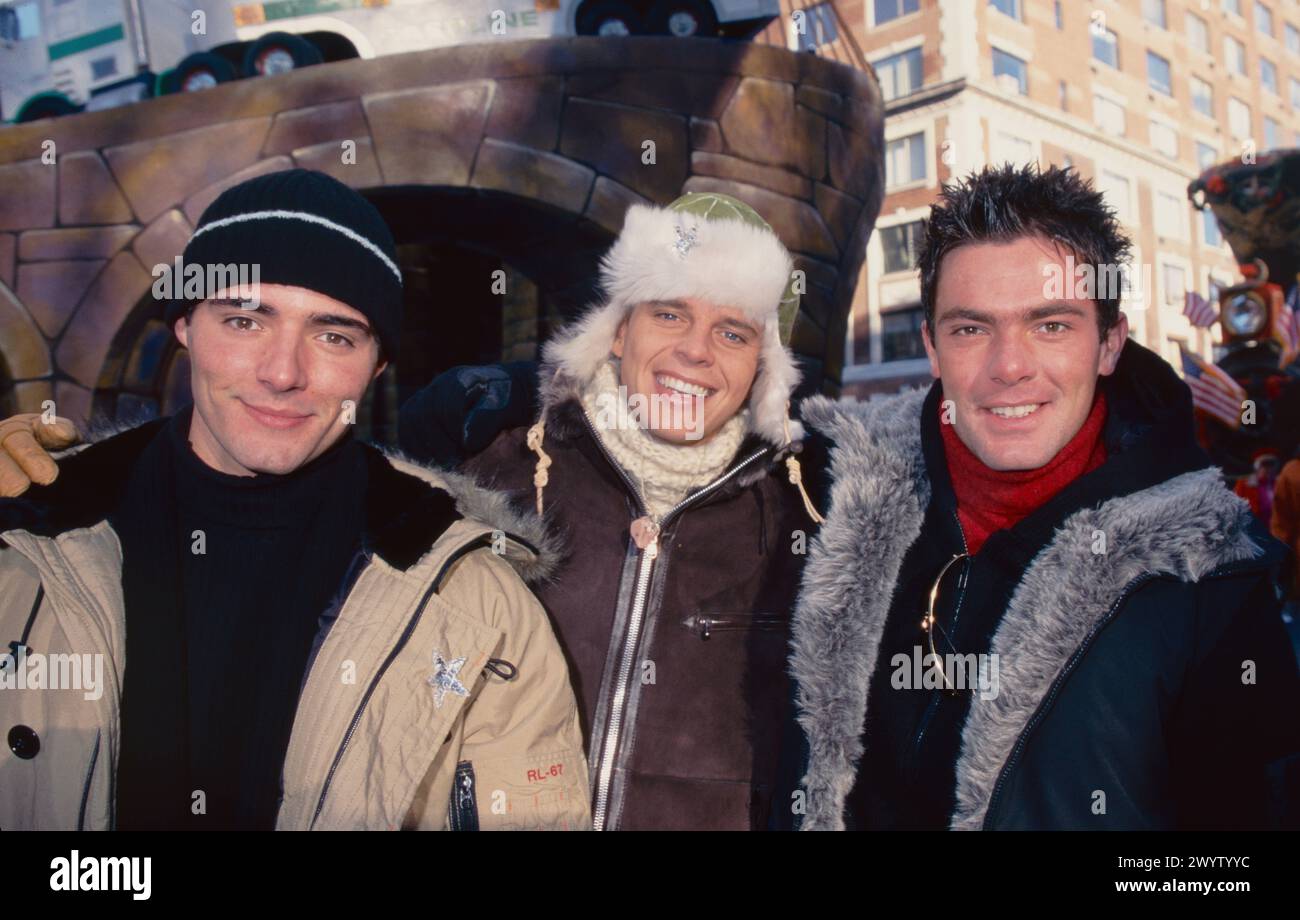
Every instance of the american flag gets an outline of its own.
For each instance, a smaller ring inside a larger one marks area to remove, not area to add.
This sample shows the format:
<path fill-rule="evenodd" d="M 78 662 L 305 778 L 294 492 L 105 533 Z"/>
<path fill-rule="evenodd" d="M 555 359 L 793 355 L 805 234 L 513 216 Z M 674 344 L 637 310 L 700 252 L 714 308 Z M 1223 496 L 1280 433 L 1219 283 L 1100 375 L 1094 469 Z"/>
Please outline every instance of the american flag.
<path fill-rule="evenodd" d="M 1185 381 L 1191 389 L 1194 407 L 1208 414 L 1234 430 L 1240 428 L 1242 404 L 1248 397 L 1246 391 L 1230 376 L 1220 368 L 1203 360 L 1180 345 L 1182 365 Z"/>
<path fill-rule="evenodd" d="M 1292 285 L 1279 312 L 1275 333 L 1282 349 L 1278 367 L 1285 368 L 1300 354 L 1300 318 L 1297 314 L 1297 302 L 1300 298 L 1300 283 Z"/>
<path fill-rule="evenodd" d="M 1190 322 L 1193 326 L 1202 328 L 1210 326 L 1218 317 L 1218 311 L 1202 296 L 1194 290 L 1188 290 L 1185 295 L 1185 303 L 1183 314 L 1188 317 Z"/>

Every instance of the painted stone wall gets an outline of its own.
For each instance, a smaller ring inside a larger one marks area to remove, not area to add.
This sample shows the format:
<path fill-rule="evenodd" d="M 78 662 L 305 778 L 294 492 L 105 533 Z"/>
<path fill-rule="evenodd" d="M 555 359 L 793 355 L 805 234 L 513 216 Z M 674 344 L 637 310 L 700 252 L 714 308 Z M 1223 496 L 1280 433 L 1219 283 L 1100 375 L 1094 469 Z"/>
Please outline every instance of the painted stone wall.
<path fill-rule="evenodd" d="M 597 254 L 617 233 L 630 202 L 666 203 L 684 191 L 717 190 L 745 199 L 770 221 L 807 274 L 808 287 L 792 341 L 815 382 L 834 392 L 842 368 L 847 313 L 867 241 L 881 202 L 883 108 L 873 75 L 769 46 L 662 38 L 581 38 L 466 46 L 313 67 L 279 77 L 240 81 L 195 94 L 0 130 L 0 392 L 7 410 L 34 411 L 52 397 L 60 413 L 85 421 L 99 395 L 179 376 L 183 365 L 163 363 L 171 343 L 150 292 L 152 267 L 178 256 L 202 210 L 226 187 L 252 176 L 297 165 L 327 171 L 376 199 L 416 190 L 467 190 L 491 196 L 500 217 L 475 245 L 499 247 L 526 274 L 530 261 L 555 278 L 593 277 Z M 521 214 L 545 214 L 588 242 L 586 246 L 552 245 L 539 254 L 537 238 L 513 238 L 512 202 Z M 645 162 L 646 141 L 654 143 L 654 163 Z"/>

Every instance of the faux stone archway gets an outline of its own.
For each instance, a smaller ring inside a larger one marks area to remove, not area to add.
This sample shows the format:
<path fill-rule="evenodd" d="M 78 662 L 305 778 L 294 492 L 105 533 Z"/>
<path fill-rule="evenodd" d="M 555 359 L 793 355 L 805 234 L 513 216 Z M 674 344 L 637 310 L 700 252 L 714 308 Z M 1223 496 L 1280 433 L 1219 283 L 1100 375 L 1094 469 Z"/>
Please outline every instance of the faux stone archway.
<path fill-rule="evenodd" d="M 589 231 L 593 247 L 616 234 L 631 201 L 667 202 L 685 190 L 719 190 L 747 200 L 774 225 L 810 282 L 792 342 L 814 380 L 833 392 L 839 380 L 849 304 L 882 193 L 883 110 L 877 85 L 868 73 L 769 46 L 666 38 L 581 38 L 471 45 L 326 65 L 276 77 L 230 83 L 196 95 L 167 97 L 117 109 L 0 130 L 0 347 L 14 380 L 9 398 L 26 411 L 53 395 L 61 413 L 85 421 L 94 391 L 120 381 L 126 357 L 111 355 L 113 342 L 151 287 L 150 268 L 178 255 L 201 211 L 221 190 L 248 177 L 296 165 L 320 169 L 380 199 L 413 187 L 478 190 L 564 214 Z M 584 299 L 584 281 L 575 275 L 565 312 Z M 546 261 L 546 251 L 519 251 L 515 263 Z M 654 163 L 643 160 L 647 140 L 654 143 Z"/>

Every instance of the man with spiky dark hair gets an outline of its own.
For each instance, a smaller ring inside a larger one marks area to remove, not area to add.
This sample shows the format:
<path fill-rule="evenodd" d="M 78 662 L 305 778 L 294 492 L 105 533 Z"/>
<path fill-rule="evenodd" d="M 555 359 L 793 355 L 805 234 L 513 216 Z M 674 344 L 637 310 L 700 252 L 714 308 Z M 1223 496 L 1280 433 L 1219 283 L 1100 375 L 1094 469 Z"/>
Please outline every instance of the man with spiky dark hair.
<path fill-rule="evenodd" d="M 1071 170 L 1003 167 L 980 172 L 944 189 L 931 214 L 920 258 L 924 343 L 935 381 L 931 387 L 851 405 L 818 399 L 803 404 L 804 423 L 832 441 L 830 514 L 811 550 L 793 628 L 792 670 L 805 749 L 799 787 L 791 791 L 790 812 L 804 829 L 1114 829 L 1267 826 L 1274 820 L 1266 765 L 1296 752 L 1300 683 L 1279 616 L 1275 577 L 1282 553 L 1194 442 L 1190 392 L 1163 360 L 1128 337 L 1116 279 L 1130 244 L 1100 194 Z"/>

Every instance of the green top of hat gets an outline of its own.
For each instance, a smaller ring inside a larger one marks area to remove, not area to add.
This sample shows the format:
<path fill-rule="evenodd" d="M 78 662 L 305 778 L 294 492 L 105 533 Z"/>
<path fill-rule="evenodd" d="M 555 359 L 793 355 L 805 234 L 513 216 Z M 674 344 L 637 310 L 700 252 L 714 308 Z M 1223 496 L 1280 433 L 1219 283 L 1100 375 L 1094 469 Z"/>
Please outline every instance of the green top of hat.
<path fill-rule="evenodd" d="M 744 202 L 731 196 L 714 192 L 691 192 L 683 195 L 667 206 L 668 211 L 688 213 L 707 220 L 736 220 L 762 229 L 776 237 L 775 232 L 756 210 Z M 795 276 L 793 273 L 778 304 L 778 330 L 782 345 L 788 345 L 799 306 L 800 298 L 795 288 Z"/>

